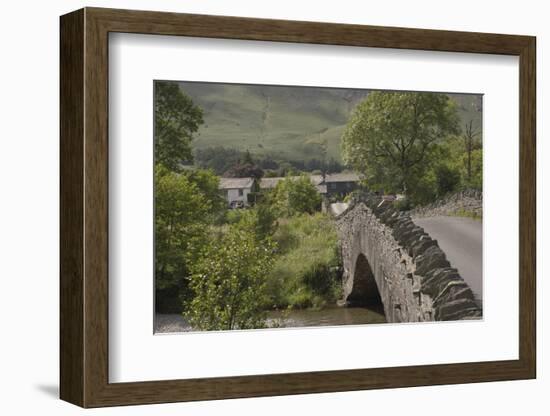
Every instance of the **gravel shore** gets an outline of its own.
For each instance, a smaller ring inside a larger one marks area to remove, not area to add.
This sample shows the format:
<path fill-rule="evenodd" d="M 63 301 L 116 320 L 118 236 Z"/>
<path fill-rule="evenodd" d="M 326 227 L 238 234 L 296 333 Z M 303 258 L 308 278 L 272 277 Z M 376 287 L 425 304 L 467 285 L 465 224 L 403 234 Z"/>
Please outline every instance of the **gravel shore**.
<path fill-rule="evenodd" d="M 179 314 L 155 314 L 154 331 L 156 333 L 169 333 L 186 332 L 191 331 L 191 328 L 187 321 Z"/>

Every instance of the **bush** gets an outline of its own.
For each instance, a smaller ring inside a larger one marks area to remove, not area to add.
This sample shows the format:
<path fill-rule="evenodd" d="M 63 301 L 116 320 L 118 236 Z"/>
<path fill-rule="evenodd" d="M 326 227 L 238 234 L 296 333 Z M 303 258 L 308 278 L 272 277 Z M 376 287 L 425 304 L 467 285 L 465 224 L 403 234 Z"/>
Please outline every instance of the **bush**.
<path fill-rule="evenodd" d="M 266 278 L 272 266 L 273 246 L 269 240 L 258 241 L 255 235 L 244 222 L 232 226 L 223 238 L 212 241 L 203 251 L 201 257 L 191 268 L 192 272 L 190 285 L 195 295 L 191 301 L 186 302 L 184 315 L 193 327 L 202 330 L 247 329 L 261 328 L 265 326 L 265 302 Z"/>
<path fill-rule="evenodd" d="M 256 205 L 253 209 L 239 210 L 227 210 L 225 217 L 226 224 L 232 225 L 239 224 L 246 227 L 255 233 L 255 234 L 259 241 L 274 234 L 277 225 L 276 216 L 271 206 L 263 203 Z"/>
<path fill-rule="evenodd" d="M 437 187 L 437 192 L 439 198 L 458 189 L 461 179 L 460 171 L 458 169 L 454 169 L 446 165 L 442 164 L 437 167 L 435 171 Z"/>
<path fill-rule="evenodd" d="M 290 217 L 304 213 L 311 214 L 320 210 L 321 204 L 321 197 L 315 187 L 311 182 L 309 176 L 304 175 L 297 178 L 287 178 L 279 182 L 273 191 L 270 195 L 270 201 L 279 216 L 286 217 Z"/>
<path fill-rule="evenodd" d="M 336 275 L 334 272 L 334 268 L 331 269 L 331 265 L 326 263 L 316 263 L 311 265 L 309 269 L 305 271 L 301 277 L 301 279 L 305 286 L 313 293 L 323 296 L 330 295 L 334 285 L 333 283 L 336 281 Z"/>
<path fill-rule="evenodd" d="M 255 216 L 255 222 L 254 226 L 256 235 L 260 240 L 273 235 L 277 227 L 277 219 L 274 211 L 270 205 L 263 203 L 257 205 L 253 211 Z"/>
<path fill-rule="evenodd" d="M 247 211 L 238 209 L 230 209 L 226 211 L 225 216 L 225 222 L 228 224 L 235 224 L 242 220 L 243 216 L 246 215 Z"/>

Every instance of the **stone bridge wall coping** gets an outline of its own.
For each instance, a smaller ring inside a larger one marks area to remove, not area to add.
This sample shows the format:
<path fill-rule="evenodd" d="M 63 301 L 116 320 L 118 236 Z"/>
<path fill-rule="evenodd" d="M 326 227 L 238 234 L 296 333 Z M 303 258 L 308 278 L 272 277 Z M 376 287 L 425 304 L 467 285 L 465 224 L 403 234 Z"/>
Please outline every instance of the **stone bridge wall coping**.
<path fill-rule="evenodd" d="M 408 213 L 400 212 L 393 207 L 391 202 L 385 201 L 373 194 L 363 193 L 354 196 L 346 210 L 336 217 L 336 223 L 340 234 L 350 231 L 349 225 L 354 216 L 363 215 L 359 221 L 364 221 L 365 214 L 374 216 L 382 230 L 376 235 L 387 240 L 384 244 L 406 257 L 401 263 L 408 262 L 411 273 L 405 273 L 404 269 L 396 266 L 391 272 L 395 279 L 400 279 L 402 283 L 397 283 L 398 286 L 406 284 L 414 286 L 411 290 L 400 290 L 401 296 L 405 293 L 414 294 L 415 299 L 406 300 L 411 305 L 418 305 L 403 309 L 400 305 L 400 312 L 397 318 L 392 313 L 388 313 L 390 306 L 385 304 L 386 318 L 389 322 L 399 321 L 444 321 L 482 318 L 482 310 L 476 302 L 472 290 L 459 274 L 458 270 L 452 267 L 445 254 L 424 229 L 415 224 Z M 390 267 L 395 262 L 395 258 L 388 258 L 384 267 Z M 385 296 L 381 292 L 382 302 L 386 298 L 393 298 L 391 293 Z M 340 239 L 356 237 L 340 235 Z M 354 279 L 354 275 L 347 278 Z"/>

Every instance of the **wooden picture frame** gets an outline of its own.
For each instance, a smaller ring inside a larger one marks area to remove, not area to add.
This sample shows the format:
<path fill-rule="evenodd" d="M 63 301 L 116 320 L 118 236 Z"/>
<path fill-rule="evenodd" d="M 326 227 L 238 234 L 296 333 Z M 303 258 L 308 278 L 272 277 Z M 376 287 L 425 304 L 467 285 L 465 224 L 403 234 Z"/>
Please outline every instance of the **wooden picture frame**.
<path fill-rule="evenodd" d="M 60 395 L 62 399 L 83 407 L 92 407 L 312 393 L 536 378 L 536 313 L 535 267 L 536 237 L 535 118 L 536 96 L 535 84 L 536 42 L 534 37 L 521 36 L 336 24 L 92 8 L 85 8 L 63 16 L 60 21 L 61 107 L 61 149 L 60 336 Z M 110 32 L 305 43 L 509 55 L 518 56 L 520 69 L 520 144 L 520 212 L 519 325 L 519 359 L 515 360 L 348 370 L 126 383 L 109 383 L 108 370 L 108 36 Z"/>

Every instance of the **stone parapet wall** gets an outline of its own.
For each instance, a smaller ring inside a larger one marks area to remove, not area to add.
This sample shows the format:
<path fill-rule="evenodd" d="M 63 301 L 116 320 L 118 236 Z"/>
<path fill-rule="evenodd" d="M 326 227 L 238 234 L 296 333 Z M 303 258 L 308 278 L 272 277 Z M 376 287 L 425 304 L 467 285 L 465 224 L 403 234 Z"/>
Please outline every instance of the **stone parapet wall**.
<path fill-rule="evenodd" d="M 470 189 L 449 195 L 435 202 L 422 207 L 418 207 L 408 212 L 410 216 L 416 218 L 439 216 L 467 215 L 481 218 L 483 205 L 482 195 L 482 191 Z"/>
<path fill-rule="evenodd" d="M 369 291 L 373 290 L 369 279 L 375 281 L 384 307 L 387 322 L 407 322 L 479 319 L 483 313 L 476 303 L 472 291 L 456 270 L 451 265 L 437 243 L 420 227 L 415 225 L 408 214 L 401 213 L 394 209 L 391 203 L 383 201 L 372 193 L 355 196 L 346 210 L 335 218 L 340 241 L 344 270 L 343 279 L 344 299 L 353 305 L 358 300 L 369 296 Z"/>

